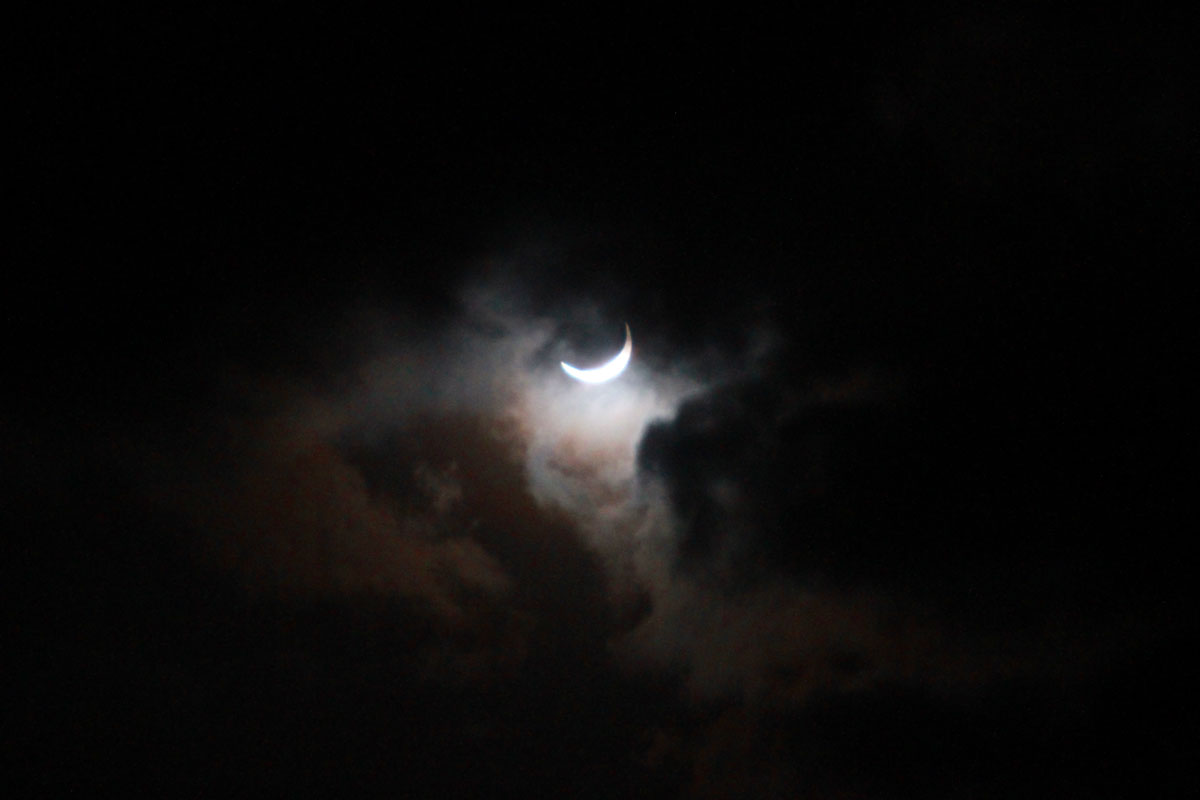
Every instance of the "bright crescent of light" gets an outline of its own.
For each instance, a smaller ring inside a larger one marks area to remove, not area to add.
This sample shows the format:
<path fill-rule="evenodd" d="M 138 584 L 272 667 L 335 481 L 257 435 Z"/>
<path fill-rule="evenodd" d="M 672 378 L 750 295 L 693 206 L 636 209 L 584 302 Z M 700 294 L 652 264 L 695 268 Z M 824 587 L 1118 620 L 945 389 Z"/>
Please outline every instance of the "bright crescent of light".
<path fill-rule="evenodd" d="M 589 383 L 602 383 L 610 380 L 621 374 L 629 363 L 632 352 L 632 341 L 631 334 L 628 324 L 626 324 L 626 338 L 622 350 L 610 361 L 598 367 L 591 369 L 579 369 L 565 362 L 560 362 L 563 370 L 570 376 L 577 380 Z"/>

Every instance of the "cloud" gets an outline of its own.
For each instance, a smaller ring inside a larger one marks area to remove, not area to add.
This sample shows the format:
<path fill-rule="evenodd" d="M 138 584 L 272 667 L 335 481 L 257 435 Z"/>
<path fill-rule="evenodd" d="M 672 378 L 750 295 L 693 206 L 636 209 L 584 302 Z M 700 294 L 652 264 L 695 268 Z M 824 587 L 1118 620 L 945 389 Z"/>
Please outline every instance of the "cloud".
<path fill-rule="evenodd" d="M 240 577 L 251 591 L 283 596 L 392 599 L 433 625 L 420 656 L 429 673 L 457 681 L 491 680 L 559 647 L 618 665 L 630 675 L 677 676 L 693 701 L 733 700 L 780 708 L 799 707 L 828 692 L 862 692 L 894 682 L 968 686 L 1044 669 L 1063 619 L 1005 633 L 959 616 L 963 589 L 990 574 L 977 549 L 946 555 L 943 537 L 929 534 L 945 488 L 954 486 L 954 461 L 929 466 L 928 459 L 945 457 L 944 431 L 921 420 L 921 402 L 900 364 L 856 358 L 809 359 L 763 320 L 754 335 L 675 353 L 665 337 L 633 327 L 634 360 L 620 380 L 594 387 L 572 382 L 557 367 L 574 343 L 623 333 L 624 320 L 592 304 L 524 295 L 522 274 L 501 265 L 463 287 L 458 312 L 421 328 L 400 308 L 360 307 L 327 324 L 334 347 L 318 369 L 237 372 L 192 419 L 194 433 L 150 484 L 158 501 L 184 510 L 207 558 Z M 1001 614 L 1018 600 L 975 592 Z M 1079 647 L 1075 663 L 1087 661 L 1094 649 Z"/>
<path fill-rule="evenodd" d="M 710 348 L 671 359 L 635 331 L 635 360 L 618 382 L 591 387 L 568 380 L 558 368 L 565 328 L 622 330 L 595 306 L 559 304 L 540 316 L 509 278 L 474 282 L 464 290 L 460 316 L 414 331 L 404 313 L 356 310 L 332 339 L 351 342 L 330 373 L 248 374 L 226 386 L 226 399 L 207 412 L 200 458 L 189 454 L 175 497 L 185 506 L 210 558 L 240 576 L 253 591 L 346 598 L 368 595 L 401 599 L 443 631 L 425 650 L 435 673 L 479 676 L 480 659 L 514 669 L 532 643 L 547 626 L 589 624 L 586 634 L 634 672 L 681 672 L 693 697 L 756 697 L 791 702 L 823 687 L 844 688 L 913 669 L 888 657 L 901 623 L 886 619 L 888 606 L 867 590 L 796 582 L 797 571 L 761 568 L 769 560 L 785 567 L 824 522 L 795 513 L 828 494 L 841 481 L 837 412 L 861 413 L 889 391 L 877 370 L 862 369 L 792 385 L 768 375 L 749 376 L 773 355 L 770 334 L 757 337 L 750 353 Z"/>
<path fill-rule="evenodd" d="M 418 658 L 437 680 L 491 680 L 496 670 L 517 670 L 529 652 L 560 646 L 602 648 L 614 615 L 596 547 L 632 486 L 636 442 L 645 420 L 670 408 L 650 386 L 614 395 L 581 393 L 545 355 L 557 324 L 530 314 L 498 289 L 465 291 L 462 316 L 417 331 L 402 309 L 356 309 L 309 338 L 338 343 L 313 366 L 269 371 L 226 364 L 203 405 L 184 410 L 158 433 L 131 435 L 141 453 L 143 494 L 158 507 L 181 515 L 203 561 L 237 577 L 249 594 L 290 603 L 322 598 L 340 603 L 399 602 L 411 618 L 432 625 Z"/>
<path fill-rule="evenodd" d="M 464 533 L 449 529 L 447 523 L 460 489 L 447 474 L 435 476 L 426 463 L 411 465 L 412 479 L 422 491 L 415 501 L 400 507 L 393 496 L 371 493 L 363 473 L 331 441 L 292 420 L 269 418 L 235 423 L 222 433 L 241 454 L 208 472 L 211 482 L 194 484 L 184 500 L 212 558 L 240 574 L 256 590 L 288 594 L 309 593 L 351 596 L 359 593 L 393 595 L 421 602 L 437 617 L 452 623 L 465 614 L 456 596 L 461 589 L 501 597 L 512 587 L 502 567 Z"/>

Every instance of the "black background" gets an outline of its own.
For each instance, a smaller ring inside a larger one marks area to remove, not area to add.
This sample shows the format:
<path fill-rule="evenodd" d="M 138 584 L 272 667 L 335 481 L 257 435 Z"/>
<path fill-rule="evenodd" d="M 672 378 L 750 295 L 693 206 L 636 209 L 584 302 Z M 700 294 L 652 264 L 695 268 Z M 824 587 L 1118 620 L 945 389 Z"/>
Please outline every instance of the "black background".
<path fill-rule="evenodd" d="M 196 566 L 174 519 L 160 519 L 133 500 L 97 430 L 171 430 L 181 409 L 200 407 L 227 364 L 318 370 L 333 351 L 323 321 L 364 295 L 435 322 L 452 315 L 474 257 L 515 243 L 552 246 L 556 266 L 528 274 L 531 303 L 547 307 L 564 294 L 603 296 L 663 351 L 745 347 L 754 323 L 769 320 L 783 340 L 765 375 L 708 394 L 645 435 L 638 466 L 665 479 L 684 526 L 677 568 L 702 571 L 717 552 L 733 586 L 770 572 L 880 587 L 921 599 L 965 633 L 1012 632 L 1054 613 L 1074 622 L 1106 664 L 950 700 L 901 686 L 773 715 L 742 738 L 736 777 L 787 766 L 814 797 L 1118 795 L 1183 787 L 1189 565 L 1182 556 L 1195 453 L 1186 244 L 1194 218 L 1195 116 L 1184 64 L 1188 29 L 1176 21 L 1009 14 L 803 14 L 792 17 L 561 19 L 543 15 L 365 18 L 279 6 L 272 14 L 118 15 L 99 12 L 18 26 L 7 109 L 6 192 L 16 212 L 5 240 L 3 443 L 8 654 L 19 668 L 5 715 L 22 784 L 90 790 L 118 782 L 211 796 L 249 788 L 302 794 L 650 796 L 770 796 L 771 786 L 695 776 L 693 766 L 630 766 L 649 719 L 702 731 L 716 712 L 682 703 L 670 678 L 633 680 L 604 665 L 604 620 L 503 688 L 431 689 L 410 675 L 382 683 L 371 670 L 429 634 L 398 609 L 250 604 L 226 577 Z M 906 399 L 866 410 L 825 410 L 780 428 L 762 427 L 786 390 L 864 363 L 903 375 Z M 752 534 L 732 544 L 698 486 L 727 471 L 744 476 L 758 511 Z M 304 641 L 323 670 L 314 688 L 270 677 L 263 668 L 282 641 Z M 455 726 L 483 708 L 505 735 L 465 740 Z"/>

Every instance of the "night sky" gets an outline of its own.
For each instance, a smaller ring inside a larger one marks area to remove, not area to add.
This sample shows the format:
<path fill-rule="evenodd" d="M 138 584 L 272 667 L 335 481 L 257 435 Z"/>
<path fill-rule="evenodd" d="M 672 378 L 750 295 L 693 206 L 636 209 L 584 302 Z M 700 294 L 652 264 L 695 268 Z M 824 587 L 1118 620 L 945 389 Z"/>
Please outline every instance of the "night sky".
<path fill-rule="evenodd" d="M 355 16 L 280 6 L 270 13 L 69 16 L 20 25 L 7 84 L 4 184 L 10 203 L 1 312 L 7 361 L 0 398 L 7 757 L 14 796 L 93 795 L 104 789 L 176 797 L 986 798 L 1180 796 L 1193 781 L 1192 560 L 1185 556 L 1195 478 L 1194 301 L 1184 244 L 1194 236 L 1198 145 L 1189 33 L 1181 21 L 978 12 L 723 17 Z M 619 350 L 628 323 L 635 347 L 629 369 L 604 385 L 574 383 L 558 364 L 597 365 Z"/>

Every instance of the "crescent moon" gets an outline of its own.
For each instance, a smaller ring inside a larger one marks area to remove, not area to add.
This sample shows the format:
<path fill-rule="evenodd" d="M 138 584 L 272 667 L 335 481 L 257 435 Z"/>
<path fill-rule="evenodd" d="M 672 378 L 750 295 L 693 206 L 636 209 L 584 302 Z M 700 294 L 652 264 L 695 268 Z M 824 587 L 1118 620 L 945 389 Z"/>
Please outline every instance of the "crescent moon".
<path fill-rule="evenodd" d="M 563 370 L 571 377 L 577 380 L 588 383 L 602 383 L 611 380 L 619 375 L 624 371 L 630 360 L 632 352 L 632 340 L 629 325 L 626 323 L 626 338 L 622 350 L 610 361 L 600 366 L 590 369 L 579 369 L 565 362 L 560 362 Z"/>

